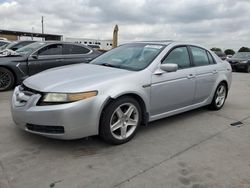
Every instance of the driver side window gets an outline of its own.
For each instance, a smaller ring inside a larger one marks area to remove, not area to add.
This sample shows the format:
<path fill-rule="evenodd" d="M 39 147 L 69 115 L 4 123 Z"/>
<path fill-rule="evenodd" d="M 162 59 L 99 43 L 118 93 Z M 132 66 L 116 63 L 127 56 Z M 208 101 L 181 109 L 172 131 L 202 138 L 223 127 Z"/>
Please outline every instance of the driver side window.
<path fill-rule="evenodd" d="M 190 65 L 190 61 L 188 51 L 186 47 L 176 47 L 178 48 L 173 49 L 164 60 L 162 63 L 163 64 L 171 63 L 172 64 L 176 64 L 178 65 L 178 69 L 181 69 L 188 68 L 192 65 Z"/>
<path fill-rule="evenodd" d="M 39 49 L 38 55 L 42 55 L 40 56 L 45 55 L 62 55 L 62 45 L 60 44 L 51 44 L 53 45 L 49 45 L 45 47 L 40 50 Z"/>

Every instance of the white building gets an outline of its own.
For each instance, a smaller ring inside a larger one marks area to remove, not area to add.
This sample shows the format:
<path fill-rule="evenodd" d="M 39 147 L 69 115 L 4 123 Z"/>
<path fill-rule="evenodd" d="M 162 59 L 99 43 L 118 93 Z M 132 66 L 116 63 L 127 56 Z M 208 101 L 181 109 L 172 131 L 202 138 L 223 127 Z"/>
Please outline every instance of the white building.
<path fill-rule="evenodd" d="M 105 40 L 95 39 L 79 38 L 73 38 L 67 37 L 66 36 L 65 41 L 78 43 L 86 45 L 90 45 L 88 46 L 95 48 L 99 47 L 101 49 L 106 50 L 110 50 L 112 47 L 112 40 Z"/>

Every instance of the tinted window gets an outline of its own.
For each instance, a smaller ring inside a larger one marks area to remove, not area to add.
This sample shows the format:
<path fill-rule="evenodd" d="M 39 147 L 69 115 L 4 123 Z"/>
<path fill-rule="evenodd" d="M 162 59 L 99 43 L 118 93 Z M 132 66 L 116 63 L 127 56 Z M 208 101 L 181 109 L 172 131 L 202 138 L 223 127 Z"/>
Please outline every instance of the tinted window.
<path fill-rule="evenodd" d="M 39 50 L 38 54 L 41 55 L 62 55 L 62 45 L 60 44 L 51 44 L 53 45 L 49 45 L 45 47 L 40 50 Z"/>
<path fill-rule="evenodd" d="M 90 50 L 84 47 L 78 45 L 64 44 L 63 50 L 63 54 L 85 54 L 90 52 Z"/>
<path fill-rule="evenodd" d="M 208 51 L 207 53 L 210 64 L 215 64 L 215 62 L 212 56 Z"/>
<path fill-rule="evenodd" d="M 174 49 L 173 49 L 162 63 L 163 64 L 171 63 L 172 64 L 177 64 L 179 69 L 187 68 L 190 67 L 190 61 L 188 51 L 186 47 L 179 47 Z"/>
<path fill-rule="evenodd" d="M 206 50 L 196 47 L 191 47 L 191 49 L 192 53 L 195 66 L 200 66 L 209 65 L 209 62 L 208 57 L 206 51 Z"/>

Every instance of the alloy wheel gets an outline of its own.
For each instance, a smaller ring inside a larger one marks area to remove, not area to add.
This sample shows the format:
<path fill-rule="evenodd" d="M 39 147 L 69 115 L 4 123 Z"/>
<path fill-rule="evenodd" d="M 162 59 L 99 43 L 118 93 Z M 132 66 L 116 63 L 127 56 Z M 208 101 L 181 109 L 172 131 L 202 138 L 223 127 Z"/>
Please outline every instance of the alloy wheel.
<path fill-rule="evenodd" d="M 11 75 L 7 72 L 3 70 L 4 71 L 0 70 L 0 89 L 4 89 L 9 87 L 11 83 Z"/>
<path fill-rule="evenodd" d="M 110 127 L 112 136 L 119 140 L 123 140 L 129 137 L 133 134 L 136 129 L 138 125 L 139 119 L 139 113 L 137 107 L 131 103 L 126 103 L 117 107 L 113 113 L 110 120 Z"/>
<path fill-rule="evenodd" d="M 216 92 L 216 96 L 215 103 L 218 108 L 219 108 L 224 104 L 226 97 L 226 89 L 224 85 L 220 85 L 217 90 Z"/>

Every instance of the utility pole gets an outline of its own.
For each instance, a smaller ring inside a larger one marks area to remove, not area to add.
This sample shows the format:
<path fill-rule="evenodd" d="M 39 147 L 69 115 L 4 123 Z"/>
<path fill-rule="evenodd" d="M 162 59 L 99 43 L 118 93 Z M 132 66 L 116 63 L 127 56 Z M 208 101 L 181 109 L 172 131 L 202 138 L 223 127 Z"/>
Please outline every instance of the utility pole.
<path fill-rule="evenodd" d="M 44 34 L 44 19 L 43 15 L 41 19 L 42 27 L 42 34 Z"/>

